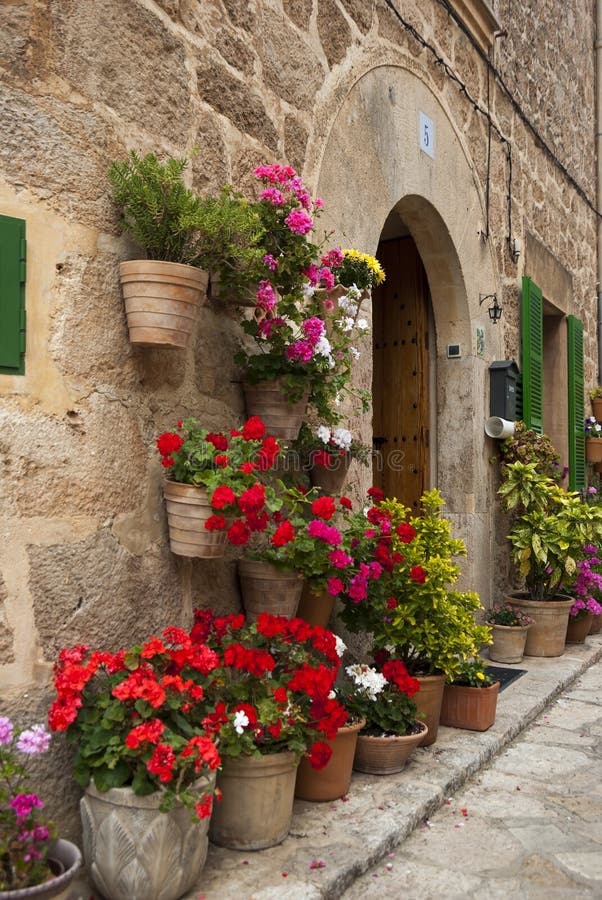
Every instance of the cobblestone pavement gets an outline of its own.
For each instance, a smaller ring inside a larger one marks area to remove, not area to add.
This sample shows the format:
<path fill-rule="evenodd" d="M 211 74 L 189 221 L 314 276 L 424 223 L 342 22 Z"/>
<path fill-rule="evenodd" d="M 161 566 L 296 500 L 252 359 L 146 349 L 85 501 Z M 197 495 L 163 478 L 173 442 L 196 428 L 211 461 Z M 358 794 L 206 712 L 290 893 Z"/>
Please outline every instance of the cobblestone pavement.
<path fill-rule="evenodd" d="M 347 900 L 378 898 L 382 900 L 455 900 L 459 898 L 504 898 L 508 900 L 543 900 L 549 898 L 602 898 L 602 663 L 597 663 L 582 676 L 485 769 L 471 779 L 402 844 L 360 878 L 342 896 Z"/>

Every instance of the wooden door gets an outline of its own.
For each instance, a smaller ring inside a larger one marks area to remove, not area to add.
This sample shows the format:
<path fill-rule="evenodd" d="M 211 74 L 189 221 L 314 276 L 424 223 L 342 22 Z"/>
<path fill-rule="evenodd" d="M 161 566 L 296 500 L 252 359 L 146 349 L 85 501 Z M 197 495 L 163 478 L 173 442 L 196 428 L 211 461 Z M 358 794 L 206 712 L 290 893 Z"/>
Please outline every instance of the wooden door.
<path fill-rule="evenodd" d="M 420 496 L 429 486 L 429 391 L 428 312 L 430 302 L 426 274 L 413 239 L 409 236 L 380 242 L 377 255 L 387 275 L 384 284 L 373 291 L 373 430 L 375 454 L 373 468 L 373 484 L 382 489 L 387 497 L 396 497 L 411 508 L 418 509 Z"/>

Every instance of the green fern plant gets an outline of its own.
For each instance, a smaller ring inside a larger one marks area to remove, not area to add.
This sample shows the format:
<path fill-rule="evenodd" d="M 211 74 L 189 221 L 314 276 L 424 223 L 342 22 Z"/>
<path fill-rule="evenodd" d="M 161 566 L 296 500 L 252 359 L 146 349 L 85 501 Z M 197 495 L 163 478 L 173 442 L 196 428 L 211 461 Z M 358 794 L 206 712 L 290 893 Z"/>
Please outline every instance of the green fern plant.
<path fill-rule="evenodd" d="M 149 259 L 197 265 L 201 264 L 199 244 L 202 200 L 185 186 L 182 175 L 189 161 L 185 158 L 170 158 L 162 164 L 152 152 L 143 157 L 133 150 L 125 160 L 111 163 L 108 172 L 116 204 L 121 209 L 121 225 L 145 251 Z"/>

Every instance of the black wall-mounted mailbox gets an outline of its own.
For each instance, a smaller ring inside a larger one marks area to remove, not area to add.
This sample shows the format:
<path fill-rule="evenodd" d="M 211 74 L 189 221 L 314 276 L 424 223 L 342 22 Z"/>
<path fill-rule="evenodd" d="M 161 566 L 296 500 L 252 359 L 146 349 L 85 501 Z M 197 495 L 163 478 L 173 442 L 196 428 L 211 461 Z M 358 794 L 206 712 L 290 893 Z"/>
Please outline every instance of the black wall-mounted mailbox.
<path fill-rule="evenodd" d="M 502 361 L 495 361 L 489 366 L 490 376 L 490 416 L 496 416 L 513 423 L 516 418 L 516 387 L 519 370 L 517 364 L 512 360 L 504 360 Z"/>

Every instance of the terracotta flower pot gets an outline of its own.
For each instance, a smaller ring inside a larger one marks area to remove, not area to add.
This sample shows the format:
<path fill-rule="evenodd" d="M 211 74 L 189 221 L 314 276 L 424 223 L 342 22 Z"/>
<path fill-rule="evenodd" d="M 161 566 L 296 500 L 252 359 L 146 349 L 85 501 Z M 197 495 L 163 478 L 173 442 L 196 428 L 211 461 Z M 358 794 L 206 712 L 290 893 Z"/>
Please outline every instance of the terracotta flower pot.
<path fill-rule="evenodd" d="M 521 610 L 536 620 L 528 630 L 525 651 L 525 656 L 546 657 L 556 657 L 563 654 L 570 609 L 573 603 L 572 598 L 566 598 L 561 595 L 552 600 L 540 601 L 531 600 L 524 592 L 516 592 L 506 596 L 505 601 L 512 607 Z"/>
<path fill-rule="evenodd" d="M 591 634 L 595 634 L 599 633 L 602 628 L 602 613 L 592 617 L 592 620 L 589 633 Z"/>
<path fill-rule="evenodd" d="M 297 612 L 297 616 L 303 619 L 313 626 L 320 626 L 327 628 L 334 603 L 335 598 L 326 591 L 314 592 L 306 581 L 303 586 L 302 592 Z"/>
<path fill-rule="evenodd" d="M 223 792 L 223 799 L 215 804 L 210 827 L 210 840 L 217 845 L 240 850 L 258 850 L 280 844 L 288 834 L 292 817 L 297 761 L 294 752 L 282 752 L 263 756 L 259 758 L 244 756 L 234 758 L 223 757 L 223 768 L 218 774 L 217 783 Z"/>
<path fill-rule="evenodd" d="M 365 724 L 365 720 L 361 720 L 357 723 L 339 728 L 335 739 L 326 742 L 332 747 L 332 755 L 326 766 L 320 770 L 314 769 L 306 757 L 302 757 L 297 772 L 295 791 L 295 796 L 301 799 L 311 801 L 329 801 L 338 799 L 348 792 L 350 784 L 358 733 Z"/>
<path fill-rule="evenodd" d="M 312 467 L 310 471 L 310 477 L 312 485 L 319 488 L 322 492 L 331 495 L 336 495 L 340 494 L 346 482 L 349 468 L 351 461 L 351 456 L 348 452 L 343 454 L 331 456 L 331 465 L 325 466 L 312 461 Z"/>
<path fill-rule="evenodd" d="M 396 735 L 379 737 L 359 734 L 358 738 L 353 768 L 358 771 L 369 774 L 382 775 L 393 774 L 402 770 L 415 748 L 426 742 L 424 737 L 428 737 L 428 728 L 424 723 L 416 721 L 421 730 L 415 734 L 400 736 Z"/>
<path fill-rule="evenodd" d="M 205 529 L 205 522 L 215 512 L 209 503 L 207 491 L 203 488 L 166 480 L 164 486 L 171 551 L 180 556 L 203 558 L 215 558 L 223 556 L 227 542 L 226 530 L 212 531 Z"/>
<path fill-rule="evenodd" d="M 445 684 L 440 722 L 441 725 L 470 730 L 481 731 L 487 730 L 495 721 L 497 701 L 500 685 L 499 681 L 487 687 L 482 688 L 460 685 Z"/>
<path fill-rule="evenodd" d="M 131 343 L 146 346 L 161 346 L 186 347 L 197 319 L 201 301 L 206 292 L 208 277 L 206 272 L 193 266 L 176 263 L 150 260 L 132 260 L 120 263 L 120 273 L 130 339 Z"/>
<path fill-rule="evenodd" d="M 243 388 L 245 396 L 248 417 L 259 416 L 265 424 L 268 433 L 278 439 L 286 441 L 291 441 L 297 438 L 306 412 L 309 390 L 305 391 L 302 397 L 294 403 L 289 402 L 284 391 L 282 378 L 272 381 L 266 381 L 255 384 L 244 383 Z"/>
<path fill-rule="evenodd" d="M 602 438 L 593 438 L 586 438 L 585 442 L 586 460 L 591 463 L 598 463 L 602 462 Z"/>
<path fill-rule="evenodd" d="M 586 614 L 578 617 L 569 616 L 566 637 L 566 643 L 584 643 L 587 636 L 590 632 L 591 625 L 594 617 L 592 613 L 588 612 Z"/>
<path fill-rule="evenodd" d="M 592 409 L 592 413 L 598 422 L 602 421 L 602 398 L 593 398 L 591 401 Z"/>
<path fill-rule="evenodd" d="M 209 819 L 193 821 L 189 810 L 178 804 L 169 813 L 161 812 L 162 793 L 158 791 L 146 796 L 136 796 L 130 787 L 112 789 L 103 793 L 90 784 L 80 804 L 83 830 L 84 854 L 88 870 L 96 887 L 104 897 L 114 900 L 176 900 L 195 885 L 205 862 L 208 846 L 207 834 Z"/>
<path fill-rule="evenodd" d="M 513 664 L 518 663 L 522 660 L 524 654 L 527 637 L 527 633 L 531 625 L 523 626 L 508 626 L 492 624 L 492 643 L 489 648 L 489 658 L 494 661 Z"/>
<path fill-rule="evenodd" d="M 280 569 L 268 562 L 245 559 L 241 559 L 238 563 L 243 605 L 245 610 L 247 623 L 254 622 L 262 612 L 293 618 L 296 614 L 303 586 L 303 577 L 295 572 Z"/>
<path fill-rule="evenodd" d="M 49 880 L 37 885 L 14 890 L 0 891 L 0 899 L 5 900 L 23 900 L 28 897 L 34 900 L 48 900 L 59 897 L 63 898 L 67 897 L 68 888 L 81 866 L 82 856 L 77 846 L 66 840 L 58 839 L 49 843 L 48 860 L 50 867 L 53 871 L 53 877 Z"/>
<path fill-rule="evenodd" d="M 437 735 L 445 682 L 445 675 L 434 675 L 430 676 L 420 676 L 416 679 L 420 682 L 420 690 L 413 696 L 419 711 L 422 715 L 422 720 L 427 726 L 427 733 L 420 739 L 419 746 L 428 746 L 435 742 Z"/>

